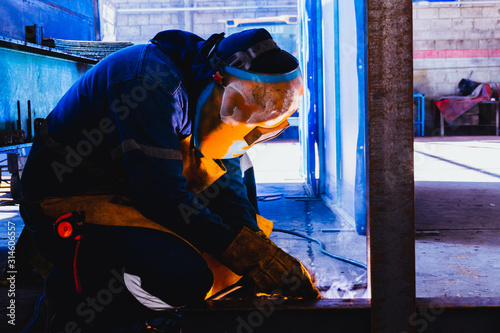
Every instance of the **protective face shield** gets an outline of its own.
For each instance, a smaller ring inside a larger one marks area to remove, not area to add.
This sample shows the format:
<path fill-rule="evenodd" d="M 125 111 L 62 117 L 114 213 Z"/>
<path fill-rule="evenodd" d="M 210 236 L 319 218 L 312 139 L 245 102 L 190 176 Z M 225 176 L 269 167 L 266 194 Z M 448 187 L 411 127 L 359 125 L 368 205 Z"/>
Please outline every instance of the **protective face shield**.
<path fill-rule="evenodd" d="M 297 60 L 286 52 L 281 51 L 288 61 L 292 64 L 291 71 L 281 74 L 263 74 L 228 66 L 222 67 L 223 84 L 210 83 L 201 93 L 198 100 L 193 134 L 195 147 L 206 157 L 220 159 L 237 157 L 256 144 L 264 142 L 279 135 L 289 126 L 287 118 L 298 109 L 303 91 L 302 77 Z"/>

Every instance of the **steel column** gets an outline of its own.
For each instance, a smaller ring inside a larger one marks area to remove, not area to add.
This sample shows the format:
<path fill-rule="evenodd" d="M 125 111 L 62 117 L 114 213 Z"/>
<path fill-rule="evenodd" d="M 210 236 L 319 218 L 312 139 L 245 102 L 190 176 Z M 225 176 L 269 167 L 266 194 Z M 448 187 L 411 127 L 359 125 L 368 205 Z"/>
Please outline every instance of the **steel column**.
<path fill-rule="evenodd" d="M 413 166 L 413 81 L 412 44 L 412 1 L 376 0 L 367 0 L 368 81 L 369 187 L 369 268 L 372 297 L 372 332 L 415 332 L 415 327 L 410 321 L 415 314 L 415 265 L 414 232 L 414 189 Z"/>

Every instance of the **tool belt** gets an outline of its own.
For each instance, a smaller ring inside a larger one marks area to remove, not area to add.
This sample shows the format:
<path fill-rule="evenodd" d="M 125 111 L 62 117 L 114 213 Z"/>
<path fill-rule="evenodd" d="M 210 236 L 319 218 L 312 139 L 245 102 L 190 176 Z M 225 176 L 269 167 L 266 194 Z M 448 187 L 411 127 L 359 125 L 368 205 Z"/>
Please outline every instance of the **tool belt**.
<path fill-rule="evenodd" d="M 189 243 L 184 239 L 167 228 L 153 221 L 148 219 L 137 210 L 132 204 L 131 200 L 123 196 L 117 195 L 83 195 L 78 196 L 44 199 L 40 204 L 45 214 L 55 219 L 57 219 L 70 212 L 83 211 L 85 215 L 85 223 L 100 225 L 115 226 L 143 227 L 157 230 L 173 234 Z"/>
<path fill-rule="evenodd" d="M 202 253 L 186 240 L 167 228 L 153 221 L 148 219 L 132 206 L 130 199 L 117 195 L 86 195 L 60 198 L 49 198 L 42 201 L 41 206 L 45 214 L 56 219 L 71 212 L 84 212 L 85 216 L 85 223 L 110 226 L 133 227 L 140 227 L 153 229 L 172 234 L 181 239 L 198 251 L 203 257 L 214 274 L 214 284 L 211 290 L 206 297 L 207 298 L 220 291 L 237 282 L 241 277 L 216 260 L 214 256 L 208 253 Z M 257 221 L 260 228 L 269 236 L 272 230 L 272 222 L 258 215 L 257 216 Z"/>

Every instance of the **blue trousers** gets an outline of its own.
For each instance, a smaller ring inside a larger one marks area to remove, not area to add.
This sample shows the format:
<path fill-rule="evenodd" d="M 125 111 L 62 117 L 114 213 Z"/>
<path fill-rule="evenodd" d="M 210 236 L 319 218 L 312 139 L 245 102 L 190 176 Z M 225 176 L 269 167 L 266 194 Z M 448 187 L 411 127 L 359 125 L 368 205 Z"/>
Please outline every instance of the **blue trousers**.
<path fill-rule="evenodd" d="M 51 218 L 38 215 L 39 219 L 30 225 L 29 221 L 33 218 L 33 210 L 22 208 L 23 216 L 33 233 L 36 247 L 47 260 L 54 264 L 56 271 L 47 291 L 56 304 L 56 330 L 71 325 L 86 331 L 98 330 L 106 326 L 108 330 L 115 325 L 130 325 L 163 315 L 161 311 L 153 311 L 142 303 L 129 289 L 124 280 L 126 274 L 139 277 L 141 289 L 159 299 L 173 308 L 203 301 L 213 282 L 213 274 L 198 251 L 181 239 L 171 234 L 147 228 L 108 226 L 86 224 L 80 244 L 73 240 L 62 239 L 46 228 L 37 228 L 37 224 L 47 224 Z M 81 292 L 76 292 L 75 276 L 78 278 Z"/>

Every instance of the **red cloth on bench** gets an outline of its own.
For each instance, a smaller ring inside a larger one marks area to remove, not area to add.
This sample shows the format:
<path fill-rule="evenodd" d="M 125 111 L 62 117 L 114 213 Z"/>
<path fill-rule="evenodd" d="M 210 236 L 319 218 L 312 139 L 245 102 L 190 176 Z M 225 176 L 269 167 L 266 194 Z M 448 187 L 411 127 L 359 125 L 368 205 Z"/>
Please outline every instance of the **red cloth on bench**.
<path fill-rule="evenodd" d="M 480 92 L 479 94 L 473 94 L 469 96 L 446 96 L 439 100 L 435 101 L 435 106 L 439 109 L 447 123 L 451 123 L 453 121 L 461 115 L 472 108 L 478 103 L 482 101 L 487 101 L 491 100 L 492 90 L 489 84 L 482 84 L 483 87 L 479 86 Z"/>

